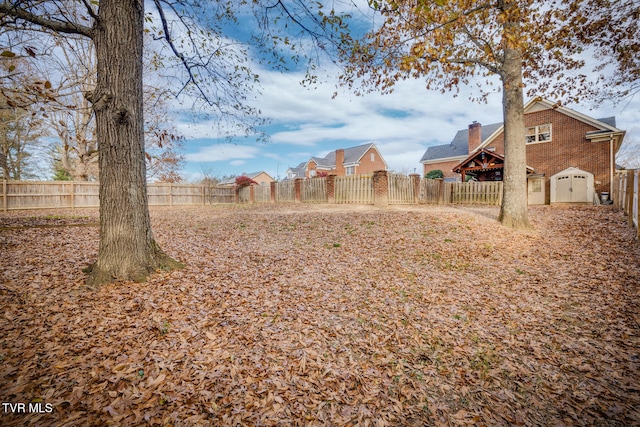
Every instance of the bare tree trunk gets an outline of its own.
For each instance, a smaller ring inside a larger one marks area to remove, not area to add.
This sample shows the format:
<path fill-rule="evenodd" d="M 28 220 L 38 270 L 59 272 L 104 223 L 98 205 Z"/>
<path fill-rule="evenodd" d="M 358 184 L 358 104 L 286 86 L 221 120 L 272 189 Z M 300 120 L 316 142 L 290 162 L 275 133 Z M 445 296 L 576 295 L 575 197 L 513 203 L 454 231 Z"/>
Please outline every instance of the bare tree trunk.
<path fill-rule="evenodd" d="M 503 195 L 500 212 L 498 219 L 504 226 L 517 229 L 526 229 L 531 228 L 528 218 L 527 205 L 526 158 L 526 147 L 524 117 L 524 112 L 522 55 L 516 46 L 517 42 L 518 26 L 517 20 L 514 16 L 515 9 L 513 2 L 504 1 L 504 5 L 507 21 L 504 25 L 504 51 L 503 66 L 501 75 L 503 87 L 504 147 L 504 160 Z"/>
<path fill-rule="evenodd" d="M 147 199 L 146 174 L 144 151 L 142 69 L 143 28 L 144 0 L 101 0 L 99 10 L 99 16 L 94 29 L 94 40 L 97 57 L 97 86 L 91 98 L 96 117 L 96 129 L 99 153 L 100 205 L 100 242 L 97 262 L 89 268 L 88 286 L 93 287 L 116 280 L 144 281 L 149 274 L 159 268 L 168 269 L 179 267 L 178 263 L 164 254 L 155 242 L 151 230 Z"/>

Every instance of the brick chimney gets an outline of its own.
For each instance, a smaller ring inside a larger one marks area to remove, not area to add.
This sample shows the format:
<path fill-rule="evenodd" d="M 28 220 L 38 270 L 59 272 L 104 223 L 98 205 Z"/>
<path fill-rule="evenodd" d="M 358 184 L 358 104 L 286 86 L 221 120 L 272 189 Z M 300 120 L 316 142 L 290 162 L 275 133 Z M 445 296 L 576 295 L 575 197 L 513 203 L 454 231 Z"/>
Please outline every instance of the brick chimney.
<path fill-rule="evenodd" d="M 340 176 L 344 176 L 346 174 L 344 166 L 344 149 L 337 149 L 335 153 L 336 165 L 335 171 L 336 175 Z"/>
<path fill-rule="evenodd" d="M 481 124 L 475 121 L 468 126 L 468 150 L 469 154 L 478 147 L 479 147 L 482 142 L 481 129 Z"/>

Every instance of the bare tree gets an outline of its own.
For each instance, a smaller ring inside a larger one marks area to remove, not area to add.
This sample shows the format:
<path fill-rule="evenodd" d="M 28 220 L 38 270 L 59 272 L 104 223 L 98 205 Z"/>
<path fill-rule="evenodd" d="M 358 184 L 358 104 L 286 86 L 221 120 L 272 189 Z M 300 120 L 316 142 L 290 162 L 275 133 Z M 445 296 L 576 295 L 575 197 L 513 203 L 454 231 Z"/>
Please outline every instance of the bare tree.
<path fill-rule="evenodd" d="M 90 39 L 95 46 L 97 79 L 94 90 L 85 94 L 91 105 L 95 118 L 98 147 L 100 191 L 100 243 L 97 261 L 89 268 L 88 285 L 95 286 L 116 280 L 143 280 L 156 269 L 172 269 L 181 265 L 164 253 L 155 242 L 151 231 L 147 200 L 144 141 L 143 94 L 143 49 L 144 21 L 151 23 L 147 29 L 173 55 L 156 57 L 156 66 L 165 70 L 178 84 L 176 93 L 189 95 L 216 113 L 221 122 L 255 133 L 255 121 L 246 121 L 247 117 L 257 117 L 258 112 L 247 103 L 259 78 L 251 69 L 246 47 L 225 37 L 222 23 L 238 24 L 237 13 L 242 6 L 253 7 L 266 22 L 275 10 L 317 40 L 326 28 L 334 27 L 343 28 L 340 17 L 320 10 L 313 16 L 309 5 L 301 0 L 285 2 L 186 1 L 152 0 L 156 10 L 145 15 L 143 0 L 79 0 L 71 3 L 82 8 L 72 6 L 68 0 L 2 0 L 0 4 L 0 24 L 17 32 L 42 31 L 58 35 L 73 34 Z M 271 38 L 278 46 L 278 35 Z M 274 48 L 274 56 L 283 58 Z M 265 33 L 276 35 L 265 27 Z M 310 16 L 308 24 L 302 20 Z"/>

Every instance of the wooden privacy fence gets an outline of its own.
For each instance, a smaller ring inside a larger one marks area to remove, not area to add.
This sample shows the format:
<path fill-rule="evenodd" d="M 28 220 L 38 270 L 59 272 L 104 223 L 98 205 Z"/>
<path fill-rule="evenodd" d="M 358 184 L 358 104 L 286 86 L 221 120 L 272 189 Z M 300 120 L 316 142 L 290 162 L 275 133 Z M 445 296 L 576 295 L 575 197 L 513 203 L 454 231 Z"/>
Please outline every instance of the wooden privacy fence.
<path fill-rule="evenodd" d="M 276 183 L 276 202 L 295 202 L 295 181 L 282 181 Z"/>
<path fill-rule="evenodd" d="M 388 177 L 388 204 L 412 204 L 416 203 L 414 188 L 412 177 L 404 175 L 394 174 L 390 174 Z"/>
<path fill-rule="evenodd" d="M 502 195 L 502 182 L 445 183 L 441 180 L 424 179 L 415 174 L 408 176 L 390 174 L 385 171 L 376 171 L 373 175 L 333 176 L 275 182 L 267 186 L 255 185 L 245 187 L 204 185 L 200 184 L 147 184 L 149 206 L 200 205 L 226 203 L 312 203 L 369 204 L 384 206 L 391 204 L 484 204 L 495 205 L 500 204 Z M 99 184 L 94 182 L 37 182 L 3 181 L 0 203 L 1 210 L 94 207 L 99 207 L 98 189 Z M 631 192 L 627 185 L 618 183 L 622 191 Z M 629 199 L 629 207 L 633 204 L 633 199 Z"/>
<path fill-rule="evenodd" d="M 424 178 L 420 180 L 419 186 L 419 190 L 418 203 L 426 203 L 433 204 L 444 203 L 444 184 L 443 180 L 439 179 L 424 179 Z"/>
<path fill-rule="evenodd" d="M 302 182 L 302 201 L 306 203 L 327 203 L 327 185 L 325 177 L 316 177 L 307 179 Z"/>
<path fill-rule="evenodd" d="M 483 182 L 474 182 L 470 181 L 465 183 L 444 183 L 444 202 L 455 204 L 476 204 L 497 205 L 501 205 L 503 186 L 503 182 L 499 181 Z"/>
<path fill-rule="evenodd" d="M 369 204 L 374 204 L 374 192 L 373 177 L 370 175 L 352 175 L 350 176 L 339 176 L 335 177 L 335 184 L 334 203 L 340 203 Z"/>
<path fill-rule="evenodd" d="M 65 181 L 43 182 L 19 181 L 3 181 L 0 203 L 2 210 L 62 208 L 72 208 L 99 207 L 99 182 L 79 182 Z M 147 185 L 148 201 L 150 206 L 199 205 L 215 203 L 235 203 L 235 189 L 231 187 L 215 187 L 199 184 L 174 184 L 154 183 Z"/>
<path fill-rule="evenodd" d="M 623 211 L 628 217 L 629 224 L 636 228 L 636 237 L 640 238 L 639 200 L 640 194 L 640 169 L 617 172 L 614 178 L 611 197 L 615 206 Z"/>
<path fill-rule="evenodd" d="M 266 203 L 270 202 L 271 198 L 270 186 L 266 185 L 257 185 L 259 186 L 254 186 L 254 201 L 257 203 Z"/>

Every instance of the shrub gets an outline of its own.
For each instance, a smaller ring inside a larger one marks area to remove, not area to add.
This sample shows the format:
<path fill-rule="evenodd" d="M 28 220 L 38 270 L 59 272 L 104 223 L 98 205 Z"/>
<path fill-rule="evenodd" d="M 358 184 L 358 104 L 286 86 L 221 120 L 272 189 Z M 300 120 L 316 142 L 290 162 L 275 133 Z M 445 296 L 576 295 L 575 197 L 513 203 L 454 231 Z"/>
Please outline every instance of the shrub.
<path fill-rule="evenodd" d="M 443 171 L 438 169 L 439 170 L 435 170 L 429 171 L 426 175 L 425 173 L 425 178 L 430 179 L 434 179 L 443 178 L 444 174 L 443 175 Z"/>
<path fill-rule="evenodd" d="M 239 187 L 243 187 L 248 186 L 254 184 L 258 184 L 257 182 L 245 175 L 242 175 L 235 178 L 235 184 Z"/>

